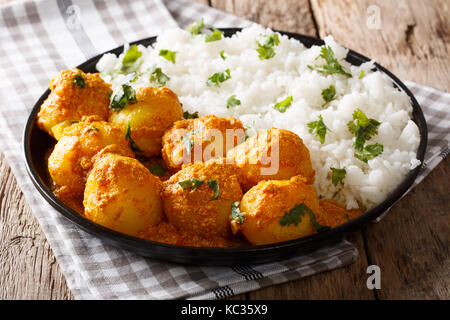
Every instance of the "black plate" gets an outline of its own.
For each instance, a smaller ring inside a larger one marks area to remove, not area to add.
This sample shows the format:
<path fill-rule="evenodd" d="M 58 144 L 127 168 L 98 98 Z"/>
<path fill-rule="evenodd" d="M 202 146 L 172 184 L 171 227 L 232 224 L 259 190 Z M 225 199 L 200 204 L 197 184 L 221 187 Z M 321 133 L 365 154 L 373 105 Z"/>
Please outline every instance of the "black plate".
<path fill-rule="evenodd" d="M 342 239 L 346 234 L 356 231 L 380 215 L 396 202 L 409 188 L 413 183 L 421 167 L 412 170 L 400 185 L 382 202 L 372 209 L 352 220 L 328 231 L 298 239 L 275 244 L 245 248 L 200 248 L 170 245 L 145 240 L 125 235 L 99 225 L 85 218 L 69 208 L 56 198 L 51 191 L 45 154 L 53 143 L 51 138 L 36 126 L 36 116 L 41 105 L 51 91 L 46 90 L 34 106 L 26 125 L 23 142 L 27 170 L 34 184 L 43 197 L 60 213 L 86 231 L 105 240 L 109 243 L 132 251 L 144 256 L 177 263 L 203 265 L 218 265 L 255 264 L 271 262 L 308 252 L 326 244 L 332 244 Z M 419 128 L 421 139 L 417 154 L 418 160 L 423 161 L 427 143 L 427 128 L 425 119 L 421 109 L 415 98 L 405 85 L 390 72 L 376 63 L 376 69 L 386 74 L 400 90 L 404 91 L 410 98 L 413 108 L 413 120 Z M 323 40 L 293 33 L 279 32 L 293 38 L 299 40 L 307 47 L 324 44 Z M 85 72 L 96 72 L 95 66 L 102 55 L 97 55 L 77 67 Z M 369 61 L 367 57 L 350 50 L 346 59 L 350 63 L 356 65 Z M 132 43 L 147 46 L 155 42 L 155 36 Z M 222 29 L 227 37 L 241 30 L 236 28 Z M 107 52 L 119 55 L 123 50 L 123 45 Z"/>

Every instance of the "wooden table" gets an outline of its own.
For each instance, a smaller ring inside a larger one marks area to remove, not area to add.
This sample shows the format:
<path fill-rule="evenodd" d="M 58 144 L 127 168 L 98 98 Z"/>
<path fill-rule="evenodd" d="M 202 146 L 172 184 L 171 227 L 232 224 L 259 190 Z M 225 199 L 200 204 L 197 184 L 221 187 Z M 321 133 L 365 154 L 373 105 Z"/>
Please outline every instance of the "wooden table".
<path fill-rule="evenodd" d="M 450 224 L 448 191 L 450 187 L 450 165 L 447 157 L 425 180 L 398 203 L 380 223 L 370 225 L 349 237 L 359 250 L 359 257 L 355 263 L 346 267 L 299 280 L 240 295 L 236 299 L 450 299 L 450 261 L 449 256 Z M 450 92 L 450 2 L 446 0 L 419 1 L 331 0 L 279 0 L 275 1 L 255 0 L 196 0 L 205 4 L 279 30 L 295 32 L 322 37 L 332 34 L 337 42 L 372 58 L 403 78 Z M 73 299 L 51 250 L 38 224 L 19 190 L 7 164 L 1 154 L 0 164 L 0 299 Z M 377 264 L 381 269 L 381 290 L 367 290 L 367 265 Z M 377 12 L 380 18 L 377 25 Z"/>

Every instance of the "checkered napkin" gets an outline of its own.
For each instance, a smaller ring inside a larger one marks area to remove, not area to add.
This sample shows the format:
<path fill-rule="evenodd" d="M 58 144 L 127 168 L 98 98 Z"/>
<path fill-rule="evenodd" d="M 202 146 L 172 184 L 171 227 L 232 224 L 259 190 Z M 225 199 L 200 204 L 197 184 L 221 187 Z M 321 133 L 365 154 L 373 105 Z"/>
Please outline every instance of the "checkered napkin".
<path fill-rule="evenodd" d="M 0 113 L 0 148 L 10 165 L 20 187 L 49 242 L 74 296 L 79 299 L 168 299 L 181 298 L 202 299 L 225 298 L 233 295 L 300 278 L 346 265 L 354 261 L 358 253 L 355 247 L 346 240 L 333 246 L 323 248 L 313 253 L 274 263 L 254 266 L 216 267 L 183 266 L 145 258 L 132 253 L 109 245 L 97 238 L 86 233 L 64 218 L 45 202 L 35 189 L 27 175 L 22 154 L 22 134 L 25 122 L 34 103 L 46 88 L 50 79 L 61 70 L 74 67 L 92 56 L 128 42 L 158 34 L 164 29 L 177 26 L 183 27 L 203 16 L 206 23 L 221 27 L 245 26 L 250 23 L 197 3 L 180 0 L 149 0 L 145 1 L 117 0 L 86 1 L 82 0 L 45 0 L 41 1 L 21 1 L 0 8 Z M 448 153 L 449 137 L 449 115 L 450 95 L 412 83 L 407 83 L 423 108 L 427 119 L 429 131 L 429 145 L 423 170 L 416 183 L 420 182 Z"/>

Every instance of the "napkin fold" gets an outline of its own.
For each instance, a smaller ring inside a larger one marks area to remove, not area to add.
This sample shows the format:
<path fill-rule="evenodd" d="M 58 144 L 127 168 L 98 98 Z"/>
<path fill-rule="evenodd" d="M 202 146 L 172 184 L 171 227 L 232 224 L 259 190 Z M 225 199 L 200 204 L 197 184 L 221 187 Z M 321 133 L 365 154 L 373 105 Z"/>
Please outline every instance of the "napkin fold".
<path fill-rule="evenodd" d="M 313 253 L 274 263 L 252 266 L 218 267 L 184 266 L 145 258 L 125 250 L 108 245 L 103 241 L 81 230 L 53 209 L 37 192 L 27 174 L 22 151 L 22 135 L 25 123 L 33 105 L 48 85 L 49 80 L 62 69 L 72 68 L 95 55 L 123 44 L 158 34 L 164 29 L 177 26 L 184 27 L 201 17 L 209 24 L 219 27 L 244 27 L 252 23 L 194 2 L 182 0 L 156 0 L 146 1 L 118 0 L 114 1 L 98 0 L 44 0 L 40 1 L 25 1 L 9 4 L 0 8 L 0 69 L 3 75 L 0 82 L 0 148 L 8 162 L 19 186 L 45 234 L 73 294 L 78 299 L 208 299 L 221 298 L 304 277 L 352 263 L 357 257 L 358 251 L 350 242 L 344 240 L 336 245 L 324 247 Z M 419 183 L 449 152 L 449 113 L 450 95 L 431 88 L 407 82 L 422 107 L 427 120 L 429 132 L 429 144 L 421 173 L 415 183 Z"/>

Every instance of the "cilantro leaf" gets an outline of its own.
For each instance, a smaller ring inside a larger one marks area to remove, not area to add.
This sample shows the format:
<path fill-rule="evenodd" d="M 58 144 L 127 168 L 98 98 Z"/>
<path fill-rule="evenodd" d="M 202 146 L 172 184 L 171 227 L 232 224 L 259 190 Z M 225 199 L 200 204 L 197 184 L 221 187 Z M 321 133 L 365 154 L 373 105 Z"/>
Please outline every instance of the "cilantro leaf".
<path fill-rule="evenodd" d="M 161 68 L 157 67 L 159 68 L 155 68 L 150 77 L 150 81 L 155 83 L 159 85 L 157 86 L 163 86 L 167 83 L 166 82 L 170 80 L 170 76 L 169 78 L 165 73 L 163 73 Z"/>
<path fill-rule="evenodd" d="M 363 70 L 360 72 L 359 79 L 362 79 L 364 77 L 365 73 L 365 71 Z"/>
<path fill-rule="evenodd" d="M 220 192 L 219 184 L 218 183 L 216 180 L 209 180 L 207 183 L 209 188 L 215 192 L 214 196 L 209 199 L 210 200 L 217 200 L 219 196 Z"/>
<path fill-rule="evenodd" d="M 176 51 L 164 50 L 160 50 L 159 55 L 160 56 L 169 61 L 173 63 L 174 65 L 176 62 L 176 56 L 177 52 Z"/>
<path fill-rule="evenodd" d="M 370 139 L 375 135 L 378 134 L 378 128 L 381 123 L 374 119 L 368 119 L 364 113 L 360 109 L 356 109 L 353 113 L 353 120 L 348 122 L 347 126 L 350 132 L 354 134 L 356 138 L 353 145 L 357 150 L 362 149 L 366 141 Z"/>
<path fill-rule="evenodd" d="M 162 165 L 158 164 L 151 164 L 148 169 L 153 174 L 160 177 L 164 175 L 166 173 L 167 169 L 167 168 Z"/>
<path fill-rule="evenodd" d="M 200 18 L 200 19 L 192 23 L 188 26 L 186 30 L 192 34 L 195 35 L 200 33 L 204 28 L 205 27 L 203 18 Z"/>
<path fill-rule="evenodd" d="M 220 57 L 224 60 L 226 60 L 226 57 L 224 55 L 224 51 L 223 49 L 220 53 Z"/>
<path fill-rule="evenodd" d="M 126 84 L 122 84 L 122 91 L 123 91 L 122 95 L 119 95 L 115 94 L 111 96 L 109 108 L 110 108 L 115 111 L 119 111 L 126 107 L 128 103 L 129 104 L 132 104 L 137 103 L 136 95 L 134 89 L 130 86 Z"/>
<path fill-rule="evenodd" d="M 183 190 L 190 189 L 193 191 L 197 190 L 202 184 L 203 186 L 204 181 L 193 178 L 182 181 L 178 182 L 178 183 L 182 188 Z"/>
<path fill-rule="evenodd" d="M 199 118 L 199 114 L 198 111 L 197 111 L 193 113 L 189 113 L 188 111 L 184 111 L 183 114 L 183 118 L 186 119 L 194 119 Z"/>
<path fill-rule="evenodd" d="M 314 212 L 309 208 L 305 205 L 307 213 L 308 213 L 310 217 L 311 223 L 318 233 L 319 232 L 323 232 L 332 229 L 328 226 L 325 226 L 318 223 L 315 216 Z"/>
<path fill-rule="evenodd" d="M 370 160 L 374 158 L 383 153 L 383 149 L 384 149 L 383 145 L 382 145 L 378 143 L 374 143 L 376 144 L 367 145 L 359 149 L 356 149 L 354 154 L 356 158 L 366 163 Z"/>
<path fill-rule="evenodd" d="M 214 73 L 213 75 L 208 78 L 207 83 L 208 86 L 212 86 L 214 85 L 218 87 L 220 87 L 221 83 L 231 78 L 230 71 L 230 69 L 226 69 L 225 72 L 226 73 L 220 72 Z"/>
<path fill-rule="evenodd" d="M 81 89 L 85 88 L 86 84 L 85 85 L 85 81 L 81 73 L 77 73 L 74 78 L 73 81 L 74 85 L 75 84 Z"/>
<path fill-rule="evenodd" d="M 331 86 L 323 90 L 321 94 L 325 102 L 322 106 L 323 107 L 328 103 L 335 99 L 336 91 L 335 87 L 333 85 L 329 85 Z"/>
<path fill-rule="evenodd" d="M 129 145 L 133 152 L 139 153 L 143 152 L 143 150 L 139 148 L 133 139 L 132 140 L 131 133 L 131 129 L 130 122 L 128 122 L 126 134 L 125 136 L 128 141 L 129 141 Z"/>
<path fill-rule="evenodd" d="M 325 138 L 327 130 L 328 129 L 324 123 L 321 115 L 319 115 L 319 120 L 307 123 L 307 127 L 309 128 L 309 133 L 313 133 L 315 131 L 316 134 L 319 138 L 320 143 L 322 144 L 325 142 Z"/>
<path fill-rule="evenodd" d="M 332 175 L 332 182 L 334 186 L 337 186 L 339 183 L 344 184 L 342 180 L 345 178 L 346 174 L 346 169 L 344 168 L 340 169 L 331 167 Z"/>
<path fill-rule="evenodd" d="M 205 35 L 205 42 L 211 42 L 216 41 L 222 39 L 223 32 L 217 29 L 213 28 L 213 30 L 211 34 L 209 34 Z"/>
<path fill-rule="evenodd" d="M 282 101 L 275 104 L 273 108 L 277 110 L 282 113 L 284 113 L 291 105 L 293 98 L 294 97 L 290 96 L 288 97 Z"/>
<path fill-rule="evenodd" d="M 236 223 L 241 224 L 245 221 L 245 217 L 243 213 L 240 211 L 239 207 L 240 201 L 237 201 L 232 203 L 231 212 L 231 219 L 235 221 Z"/>
<path fill-rule="evenodd" d="M 182 135 L 182 140 L 184 144 L 184 149 L 185 147 L 188 156 L 190 156 L 194 143 L 194 139 L 191 139 L 192 136 L 198 133 L 198 130 L 192 130 Z"/>
<path fill-rule="evenodd" d="M 296 227 L 302 220 L 302 218 L 305 214 L 306 205 L 303 203 L 301 204 L 296 204 L 289 212 L 285 212 L 281 219 L 279 221 L 280 225 L 283 226 L 288 226 L 293 223 Z"/>
<path fill-rule="evenodd" d="M 351 74 L 346 72 L 335 57 L 333 52 L 330 46 L 323 46 L 321 49 L 321 54 L 318 56 L 322 58 L 326 61 L 326 64 L 321 66 L 309 65 L 307 67 L 312 70 L 315 70 L 321 73 L 330 74 L 341 74 L 349 77 L 353 76 Z"/>
<path fill-rule="evenodd" d="M 255 50 L 257 51 L 259 55 L 258 55 L 261 60 L 266 60 L 271 58 L 275 56 L 275 51 L 274 47 L 279 45 L 279 39 L 278 34 L 272 34 L 267 37 L 266 36 L 266 41 L 262 44 L 258 42 L 257 41 L 258 48 Z"/>
<path fill-rule="evenodd" d="M 234 107 L 241 104 L 241 101 L 240 100 L 236 98 L 236 95 L 232 95 L 232 97 L 231 95 L 227 101 L 227 107 L 226 105 L 227 109 L 228 109 L 232 107 Z"/>
<path fill-rule="evenodd" d="M 128 73 L 136 70 L 138 66 L 137 60 L 142 56 L 142 52 L 138 51 L 137 45 L 132 45 L 127 51 L 122 60 L 121 72 L 122 71 Z"/>

